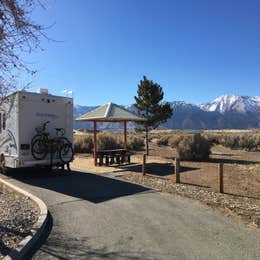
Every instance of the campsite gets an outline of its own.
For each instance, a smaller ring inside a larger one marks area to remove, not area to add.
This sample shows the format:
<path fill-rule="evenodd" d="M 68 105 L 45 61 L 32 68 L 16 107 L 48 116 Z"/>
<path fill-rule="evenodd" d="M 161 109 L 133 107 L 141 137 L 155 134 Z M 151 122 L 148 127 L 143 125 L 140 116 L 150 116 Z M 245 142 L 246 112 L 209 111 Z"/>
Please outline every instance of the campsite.
<path fill-rule="evenodd" d="M 260 1 L 256 0 L 184 0 L 108 0 L 0 0 L 0 260 L 69 260 L 88 259 L 135 260 L 260 259 L 260 55 Z"/>

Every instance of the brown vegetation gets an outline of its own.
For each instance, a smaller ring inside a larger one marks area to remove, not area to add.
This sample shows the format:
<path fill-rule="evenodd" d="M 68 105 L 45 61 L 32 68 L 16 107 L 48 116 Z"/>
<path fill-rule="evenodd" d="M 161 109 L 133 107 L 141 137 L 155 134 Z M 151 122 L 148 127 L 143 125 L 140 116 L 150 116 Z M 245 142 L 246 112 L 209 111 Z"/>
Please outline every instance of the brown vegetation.
<path fill-rule="evenodd" d="M 123 148 L 123 136 L 122 134 L 118 134 L 107 132 L 100 132 L 97 136 L 97 142 L 98 150 L 117 149 Z M 74 135 L 74 149 L 75 153 L 92 153 L 93 151 L 93 134 L 89 133 L 83 133 L 85 134 L 78 135 Z M 143 149 L 144 145 L 144 140 L 142 137 L 131 134 L 130 134 L 127 139 L 128 143 L 128 149 L 132 151 L 139 151 Z"/>
<path fill-rule="evenodd" d="M 253 133 L 224 133 L 226 132 L 220 133 L 216 133 L 212 132 L 214 133 L 205 133 L 204 135 L 208 140 L 214 144 L 220 144 L 223 146 L 228 147 L 232 149 L 242 149 L 248 151 L 256 151 L 260 149 L 260 133 L 257 132 Z"/>

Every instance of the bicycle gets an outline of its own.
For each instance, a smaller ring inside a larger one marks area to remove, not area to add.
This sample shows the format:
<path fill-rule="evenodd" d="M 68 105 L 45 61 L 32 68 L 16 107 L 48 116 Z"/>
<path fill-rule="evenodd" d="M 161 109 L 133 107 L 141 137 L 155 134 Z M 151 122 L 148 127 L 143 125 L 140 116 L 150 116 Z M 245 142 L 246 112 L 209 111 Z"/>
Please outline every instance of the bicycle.
<path fill-rule="evenodd" d="M 52 138 L 50 137 L 50 133 L 46 132 L 46 127 L 48 123 L 51 123 L 48 121 L 44 123 L 43 122 L 42 126 L 35 129 L 37 133 L 32 139 L 31 144 L 31 148 L 32 156 L 37 160 L 44 160 L 49 152 L 51 155 L 51 161 L 53 157 L 53 154 L 57 153 L 62 163 L 66 164 L 72 161 L 74 155 L 73 150 L 73 148 L 71 143 L 65 136 L 64 138 L 65 130 L 62 128 L 55 128 L 56 132 L 56 136 Z"/>

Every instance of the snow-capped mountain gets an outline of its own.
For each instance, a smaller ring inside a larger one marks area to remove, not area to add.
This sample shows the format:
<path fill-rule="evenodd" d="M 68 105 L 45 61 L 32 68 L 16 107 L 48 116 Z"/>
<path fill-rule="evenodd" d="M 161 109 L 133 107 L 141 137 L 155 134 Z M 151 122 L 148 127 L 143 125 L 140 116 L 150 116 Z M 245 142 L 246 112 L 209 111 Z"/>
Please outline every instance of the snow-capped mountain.
<path fill-rule="evenodd" d="M 192 129 L 196 130 L 201 129 L 237 129 L 260 128 L 260 96 L 248 97 L 250 96 L 228 95 L 223 95 L 208 103 L 200 105 L 192 104 L 182 101 L 177 101 L 169 102 L 173 110 L 173 116 L 165 123 L 160 126 L 160 128 L 169 129 Z M 74 106 L 74 116 L 75 118 L 97 107 L 79 106 Z M 103 124 L 99 124 L 100 129 L 114 129 L 120 127 L 120 124 L 103 123 Z M 92 127 L 92 123 L 83 123 L 75 122 L 74 128 L 88 127 L 86 128 Z M 125 108 L 131 111 L 136 112 L 134 104 L 125 106 Z M 135 126 L 133 123 L 128 126 L 134 128 Z"/>
<path fill-rule="evenodd" d="M 96 108 L 98 106 L 87 106 L 75 105 L 74 108 L 74 118 L 80 117 L 79 116 L 91 111 L 92 110 Z"/>
<path fill-rule="evenodd" d="M 236 112 L 243 113 L 252 112 L 256 112 L 260 111 L 260 96 L 248 97 L 250 96 L 230 95 L 222 95 L 211 102 L 209 103 L 200 105 L 200 109 L 201 108 L 206 111 L 210 111 L 219 112 L 223 114 L 229 112 Z"/>

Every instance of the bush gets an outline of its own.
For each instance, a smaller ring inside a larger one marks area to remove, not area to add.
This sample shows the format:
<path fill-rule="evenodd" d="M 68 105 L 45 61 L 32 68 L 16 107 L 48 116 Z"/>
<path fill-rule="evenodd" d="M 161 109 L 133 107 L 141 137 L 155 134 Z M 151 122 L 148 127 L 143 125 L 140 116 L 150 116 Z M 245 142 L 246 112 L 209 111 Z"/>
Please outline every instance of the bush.
<path fill-rule="evenodd" d="M 238 136 L 232 135 L 228 135 L 224 137 L 225 146 L 230 148 L 233 149 L 239 148 L 239 143 L 240 137 Z"/>
<path fill-rule="evenodd" d="M 93 137 L 90 135 L 78 135 L 74 136 L 74 152 L 77 153 L 91 153 L 93 149 Z"/>
<path fill-rule="evenodd" d="M 258 142 L 258 138 L 257 138 L 253 136 L 243 135 L 244 136 L 240 136 L 238 145 L 241 149 L 245 149 L 247 151 L 256 151 L 259 145 Z"/>
<path fill-rule="evenodd" d="M 164 136 L 160 137 L 157 141 L 157 145 L 162 146 L 160 145 L 164 146 L 167 146 L 169 142 L 169 138 L 171 137 L 168 136 Z"/>
<path fill-rule="evenodd" d="M 121 141 L 119 136 L 111 133 L 99 133 L 97 137 L 97 142 L 98 150 L 102 150 L 117 149 L 123 148 L 123 146 L 122 141 Z"/>
<path fill-rule="evenodd" d="M 220 144 L 220 135 L 214 134 L 207 134 L 209 133 L 203 135 L 210 143 L 218 145 L 216 144 Z"/>
<path fill-rule="evenodd" d="M 220 144 L 223 146 L 233 149 L 243 149 L 247 151 L 255 151 L 259 149 L 260 145 L 260 136 L 257 134 L 246 134 L 248 133 L 240 134 L 230 133 L 228 134 L 216 134 L 218 135 L 210 134 L 205 134 L 206 139 L 211 142 L 216 144 Z"/>
<path fill-rule="evenodd" d="M 260 135 L 256 138 L 257 142 L 256 140 L 257 144 L 257 150 L 260 150 Z"/>
<path fill-rule="evenodd" d="M 173 148 L 177 148 L 180 142 L 184 137 L 185 136 L 176 135 L 175 136 L 171 136 L 169 139 L 169 141 L 168 141 L 170 146 Z M 186 138 L 188 137 L 190 136 L 186 136 Z"/>
<path fill-rule="evenodd" d="M 210 154 L 211 143 L 204 137 L 199 134 L 193 134 L 195 135 L 187 136 L 183 137 L 180 141 L 177 146 L 177 151 L 181 160 L 186 160 L 199 161 L 208 159 Z"/>
<path fill-rule="evenodd" d="M 99 133 L 97 136 L 97 144 L 98 150 L 119 149 L 123 148 L 124 147 L 122 139 L 122 135 L 111 133 Z M 93 139 L 93 134 L 85 134 L 83 135 L 78 135 L 74 136 L 74 152 L 77 153 L 89 153 L 93 152 L 93 146 L 94 148 Z M 144 146 L 144 138 L 133 135 L 128 136 L 128 148 L 131 150 L 142 150 Z"/>
<path fill-rule="evenodd" d="M 227 135 L 221 138 L 219 143 L 224 146 L 233 149 L 243 149 L 247 151 L 255 151 L 258 149 L 259 145 L 259 136 L 255 135 L 242 134 L 238 135 L 232 134 L 231 135 Z"/>
<path fill-rule="evenodd" d="M 133 136 L 135 135 L 131 135 L 130 137 L 129 135 L 128 142 L 128 147 L 130 150 L 134 150 L 139 151 L 137 150 L 142 150 L 144 146 L 144 138 Z"/>

